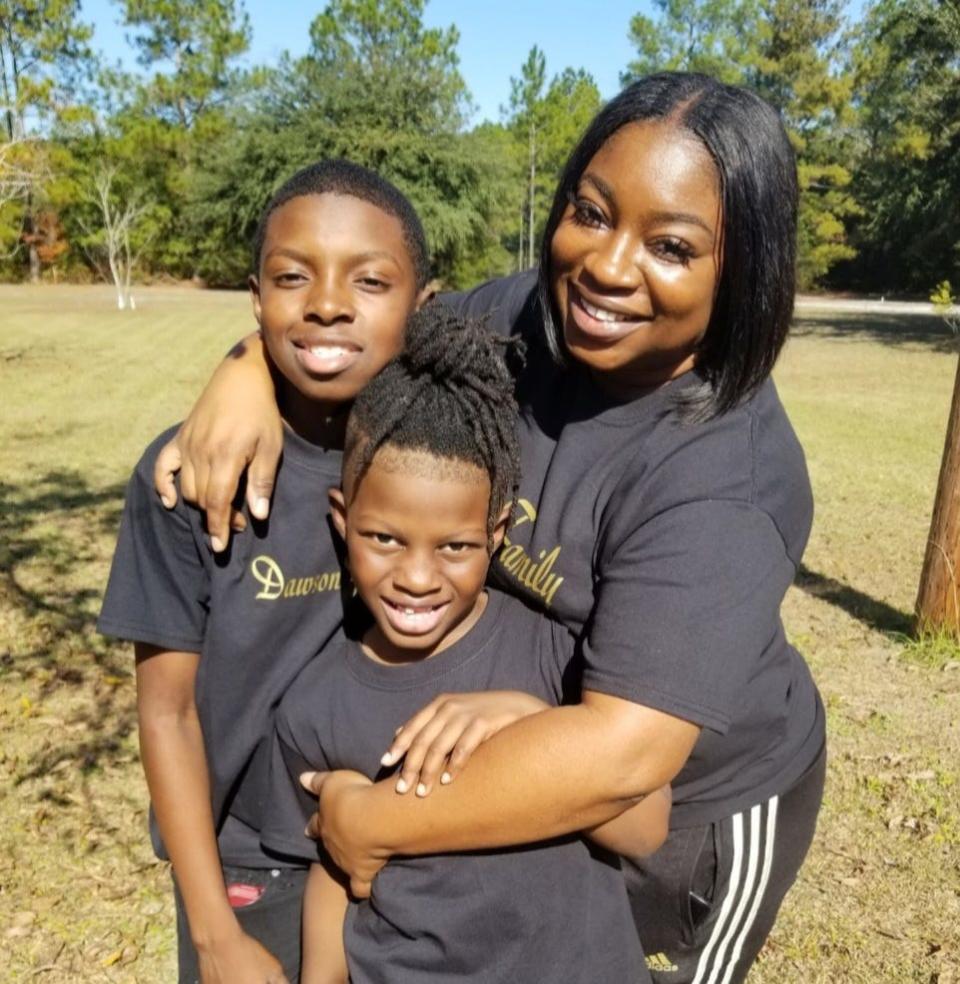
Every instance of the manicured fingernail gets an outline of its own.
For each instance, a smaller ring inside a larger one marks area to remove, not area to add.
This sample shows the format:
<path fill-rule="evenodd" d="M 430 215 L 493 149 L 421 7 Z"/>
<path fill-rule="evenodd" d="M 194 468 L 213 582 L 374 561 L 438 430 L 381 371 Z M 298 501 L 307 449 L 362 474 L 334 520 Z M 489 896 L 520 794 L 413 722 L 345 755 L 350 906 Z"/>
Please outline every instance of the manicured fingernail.
<path fill-rule="evenodd" d="M 262 497 L 260 497 L 255 500 L 253 508 L 253 512 L 256 517 L 260 519 L 264 519 L 267 518 L 269 510 L 269 499 Z"/>
<path fill-rule="evenodd" d="M 309 788 L 317 772 L 304 772 L 299 775 L 299 780 L 302 786 Z"/>
<path fill-rule="evenodd" d="M 450 783 L 452 780 L 452 776 L 447 772 L 443 772 L 440 778 L 440 782 L 445 785 Z"/>
<path fill-rule="evenodd" d="M 383 755 L 380 761 L 381 765 L 388 766 L 394 763 L 396 757 L 394 753 L 388 751 L 388 752 Z"/>
<path fill-rule="evenodd" d="M 416 788 L 416 795 L 419 797 L 424 797 L 428 794 L 428 789 L 424 783 L 419 783 Z"/>
<path fill-rule="evenodd" d="M 173 504 L 173 500 L 166 496 L 161 496 L 161 501 L 165 508 L 172 508 Z"/>
<path fill-rule="evenodd" d="M 224 548 L 224 544 L 220 538 L 215 536 L 211 536 L 211 546 L 214 552 L 222 552 Z"/>
<path fill-rule="evenodd" d="M 397 792 L 402 794 L 407 792 L 409 787 L 407 782 L 401 777 L 397 782 L 395 787 Z"/>

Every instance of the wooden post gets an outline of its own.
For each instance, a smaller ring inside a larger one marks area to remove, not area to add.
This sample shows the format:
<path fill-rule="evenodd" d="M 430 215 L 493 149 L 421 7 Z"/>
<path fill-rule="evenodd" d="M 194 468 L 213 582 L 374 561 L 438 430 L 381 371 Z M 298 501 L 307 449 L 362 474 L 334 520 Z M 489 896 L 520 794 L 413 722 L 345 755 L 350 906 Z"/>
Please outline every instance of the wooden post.
<path fill-rule="evenodd" d="M 960 361 L 957 370 L 938 486 L 916 606 L 918 632 L 945 630 L 960 639 Z"/>

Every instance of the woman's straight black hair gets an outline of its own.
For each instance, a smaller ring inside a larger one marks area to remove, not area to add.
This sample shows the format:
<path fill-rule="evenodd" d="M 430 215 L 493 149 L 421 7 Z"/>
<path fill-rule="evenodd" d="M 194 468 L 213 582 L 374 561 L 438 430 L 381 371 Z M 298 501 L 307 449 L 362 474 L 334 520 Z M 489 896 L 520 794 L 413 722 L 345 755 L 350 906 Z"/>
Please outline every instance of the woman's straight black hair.
<path fill-rule="evenodd" d="M 718 173 L 722 207 L 722 251 L 719 281 L 709 324 L 697 347 L 696 366 L 705 383 L 682 397 L 682 414 L 687 421 L 706 420 L 728 411 L 753 394 L 768 377 L 788 333 L 794 305 L 798 190 L 795 155 L 777 111 L 746 88 L 723 84 L 706 75 L 680 72 L 649 75 L 631 84 L 605 106 L 592 121 L 565 166 L 545 228 L 539 268 L 539 288 L 548 344 L 556 359 L 568 361 L 563 340 L 552 305 L 550 243 L 584 171 L 602 146 L 624 125 L 651 120 L 663 120 L 696 137 L 712 157 Z"/>
<path fill-rule="evenodd" d="M 489 539 L 503 508 L 515 498 L 520 476 L 517 403 L 514 396 L 514 379 L 506 360 L 507 351 L 518 344 L 499 335 L 482 322 L 460 316 L 439 302 L 432 302 L 412 316 L 407 326 L 403 351 L 369 382 L 354 402 L 348 421 L 344 455 L 345 478 L 351 481 L 354 491 L 380 448 L 387 447 L 423 452 L 442 459 L 473 464 L 488 473 L 491 489 L 487 526 Z"/>

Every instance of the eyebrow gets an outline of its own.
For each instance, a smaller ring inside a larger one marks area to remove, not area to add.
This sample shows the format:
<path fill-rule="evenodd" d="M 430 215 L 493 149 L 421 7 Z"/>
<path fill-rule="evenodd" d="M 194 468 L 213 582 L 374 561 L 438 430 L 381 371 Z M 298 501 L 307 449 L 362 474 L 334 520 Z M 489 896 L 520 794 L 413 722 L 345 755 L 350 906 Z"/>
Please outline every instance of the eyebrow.
<path fill-rule="evenodd" d="M 401 265 L 396 256 L 387 250 L 373 250 L 349 257 L 349 261 L 355 264 L 379 260 L 387 260 L 397 265 Z M 312 262 L 312 257 L 292 248 L 278 245 L 267 252 L 264 257 L 265 260 L 278 256 L 288 257 L 308 265 Z"/>
<path fill-rule="evenodd" d="M 690 224 L 698 226 L 708 233 L 711 237 L 715 237 L 715 230 L 699 216 L 693 213 L 679 212 L 658 211 L 650 214 L 650 219 L 655 222 L 676 222 Z M 581 176 L 581 180 L 592 185 L 609 206 L 613 207 L 615 203 L 615 195 L 610 185 L 597 175 L 586 173 Z"/>

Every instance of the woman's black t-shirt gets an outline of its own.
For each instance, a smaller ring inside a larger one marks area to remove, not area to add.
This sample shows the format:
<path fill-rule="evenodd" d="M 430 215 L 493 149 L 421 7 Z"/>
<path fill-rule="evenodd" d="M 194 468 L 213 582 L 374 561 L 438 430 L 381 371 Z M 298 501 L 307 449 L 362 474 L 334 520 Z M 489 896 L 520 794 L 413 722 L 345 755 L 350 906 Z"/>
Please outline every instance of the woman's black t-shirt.
<path fill-rule="evenodd" d="M 674 782 L 673 826 L 692 826 L 722 818 L 789 788 L 815 759 L 824 741 L 824 712 L 806 664 L 784 635 L 779 605 L 797 570 L 812 523 L 812 497 L 803 453 L 771 381 L 737 408 L 707 423 L 684 423 L 677 409 L 677 393 L 702 381 L 692 373 L 629 403 L 614 403 L 581 370 L 556 368 L 546 353 L 533 275 L 521 274 L 442 299 L 462 313 L 487 316 L 493 328 L 528 339 L 528 365 L 519 389 L 522 402 L 522 483 L 512 525 L 491 570 L 495 584 L 529 599 L 583 637 L 584 688 L 634 701 L 695 723 L 703 729 L 691 757 Z"/>

